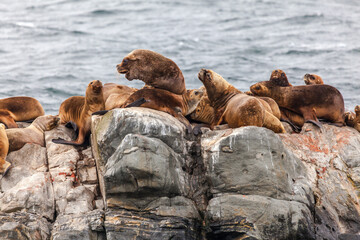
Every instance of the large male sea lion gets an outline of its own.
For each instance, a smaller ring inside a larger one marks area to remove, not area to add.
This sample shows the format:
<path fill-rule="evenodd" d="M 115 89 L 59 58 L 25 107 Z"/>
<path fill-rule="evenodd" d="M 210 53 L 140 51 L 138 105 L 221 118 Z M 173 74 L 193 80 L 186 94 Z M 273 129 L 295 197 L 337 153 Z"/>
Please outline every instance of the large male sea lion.
<path fill-rule="evenodd" d="M 327 85 L 315 85 L 293 86 L 282 86 L 270 81 L 264 81 L 255 84 L 250 87 L 251 92 L 255 95 L 270 97 L 275 100 L 279 107 L 291 111 L 291 113 L 297 114 L 304 119 L 305 122 L 311 122 L 320 127 L 321 125 L 317 118 L 321 118 L 339 126 L 344 126 L 344 101 L 340 92 L 334 87 Z"/>
<path fill-rule="evenodd" d="M 9 143 L 7 135 L 5 129 L 5 125 L 1 123 L 0 124 L 0 173 L 3 177 L 5 175 L 9 168 L 10 168 L 11 164 L 5 160 L 6 157 L 8 153 L 9 147 Z M 0 180 L 2 178 L 1 176 Z"/>
<path fill-rule="evenodd" d="M 149 50 L 138 49 L 131 52 L 123 59 L 121 63 L 117 65 L 117 69 L 120 74 L 125 74 L 125 77 L 129 80 L 138 79 L 143 81 L 147 84 L 155 88 L 164 89 L 176 94 L 184 94 L 186 91 L 185 83 L 183 75 L 176 63 L 160 54 Z"/>
<path fill-rule="evenodd" d="M 63 139 L 53 139 L 52 141 L 56 143 L 79 146 L 83 144 L 90 133 L 91 123 L 91 117 L 92 113 L 103 110 L 105 109 L 103 93 L 103 89 L 102 82 L 98 80 L 94 80 L 89 83 L 86 92 L 85 97 L 81 96 L 74 96 L 67 99 L 61 104 L 59 111 L 60 123 L 65 124 L 69 122 L 74 122 L 78 130 L 78 136 L 76 140 L 72 141 L 67 141 Z"/>
<path fill-rule="evenodd" d="M 284 133 L 285 130 L 280 121 L 274 115 L 267 111 L 260 100 L 255 97 L 249 96 L 241 92 L 229 83 L 218 74 L 211 70 L 201 69 L 198 75 L 198 77 L 203 83 L 206 89 L 211 105 L 215 111 L 215 116 L 213 121 L 211 124 L 211 128 L 222 123 L 227 123 L 229 127 L 234 128 L 245 126 L 254 126 L 265 127 L 272 130 L 277 133 Z"/>
<path fill-rule="evenodd" d="M 33 120 L 39 116 L 44 115 L 44 111 L 39 101 L 31 97 L 25 97 L 19 96 L 21 97 L 12 97 L 0 99 L 0 123 L 4 123 L 7 128 L 18 128 L 16 121 L 24 121 Z"/>
<path fill-rule="evenodd" d="M 320 84 L 324 84 L 324 83 L 322 79 L 319 75 L 313 74 L 308 74 L 308 73 L 304 75 L 303 79 L 306 85 L 313 85 Z"/>
<path fill-rule="evenodd" d="M 60 119 L 58 116 L 46 115 L 38 117 L 33 121 L 31 125 L 25 128 L 20 128 L 6 129 L 6 133 L 9 141 L 9 152 L 16 151 L 20 149 L 27 143 L 31 143 L 41 145 L 43 148 L 45 145 L 44 132 L 52 129 L 58 126 Z"/>

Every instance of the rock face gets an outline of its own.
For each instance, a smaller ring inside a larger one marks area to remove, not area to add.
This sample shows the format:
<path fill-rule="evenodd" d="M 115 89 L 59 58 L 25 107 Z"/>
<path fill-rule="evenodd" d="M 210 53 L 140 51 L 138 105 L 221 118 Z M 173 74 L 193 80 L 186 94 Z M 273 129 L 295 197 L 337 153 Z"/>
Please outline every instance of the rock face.
<path fill-rule="evenodd" d="M 93 116 L 91 146 L 86 149 L 52 143 L 51 139 L 60 137 L 67 139 L 76 137 L 72 131 L 62 126 L 46 133 L 46 147 L 28 144 L 18 151 L 10 154 L 7 158 L 13 165 L 7 176 L 0 180 L 0 239 L 249 239 L 359 239 L 360 227 L 359 189 L 360 183 L 360 134 L 354 129 L 347 127 L 340 128 L 324 124 L 322 131 L 306 123 L 301 134 L 276 134 L 266 128 L 248 127 L 211 131 L 204 129 L 203 134 L 197 137 L 187 134 L 184 126 L 170 115 L 155 110 L 140 108 L 115 109 L 102 116 Z"/>

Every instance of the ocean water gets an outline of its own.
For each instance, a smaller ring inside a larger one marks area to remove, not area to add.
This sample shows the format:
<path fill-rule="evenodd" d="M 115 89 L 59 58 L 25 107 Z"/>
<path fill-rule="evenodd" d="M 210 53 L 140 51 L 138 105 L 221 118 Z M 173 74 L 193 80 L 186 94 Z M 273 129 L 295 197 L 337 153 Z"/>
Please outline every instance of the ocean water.
<path fill-rule="evenodd" d="M 175 61 L 183 71 L 187 88 L 198 88 L 202 84 L 197 78 L 197 73 L 202 68 L 208 68 L 217 72 L 239 89 L 245 91 L 253 84 L 259 81 L 268 80 L 272 70 L 281 69 L 285 71 L 291 83 L 295 85 L 303 85 L 302 76 L 307 73 L 315 73 L 323 77 L 325 82 L 339 89 L 344 96 L 346 108 L 352 110 L 360 101 L 360 1 L 352 0 L 295 0 L 286 2 L 278 0 L 226 0 L 222 1 L 206 0 L 194 1 L 190 0 L 170 1 L 151 0 L 147 1 L 81 0 L 30 0 L 26 1 L 0 0 L 0 98 L 15 96 L 31 96 L 37 98 L 43 105 L 47 114 L 57 114 L 61 102 L 73 95 L 84 95 L 87 85 L 91 80 L 98 79 L 104 83 L 111 82 L 142 88 L 143 82 L 136 80 L 130 82 L 116 72 L 116 65 L 133 49 L 141 48 L 156 51 Z"/>

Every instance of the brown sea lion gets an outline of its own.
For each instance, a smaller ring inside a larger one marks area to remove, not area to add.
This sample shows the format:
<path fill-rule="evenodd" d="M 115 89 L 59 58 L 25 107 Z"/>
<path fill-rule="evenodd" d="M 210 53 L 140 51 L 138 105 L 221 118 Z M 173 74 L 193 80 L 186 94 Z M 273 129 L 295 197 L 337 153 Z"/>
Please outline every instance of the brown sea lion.
<path fill-rule="evenodd" d="M 43 147 L 45 146 L 44 132 L 52 129 L 58 126 L 60 119 L 58 116 L 47 115 L 38 117 L 33 121 L 31 125 L 25 128 L 6 129 L 6 133 L 9 141 L 9 152 L 16 151 L 22 148 L 26 143 L 30 143 L 37 144 Z"/>
<path fill-rule="evenodd" d="M 276 101 L 280 108 L 283 108 L 288 110 L 303 117 L 305 122 L 311 122 L 321 128 L 321 125 L 317 118 L 321 118 L 335 124 L 335 125 L 342 126 L 344 125 L 344 101 L 340 92 L 334 87 L 327 85 L 284 86 L 278 85 L 270 81 L 264 81 L 255 84 L 250 87 L 250 90 L 256 95 L 270 97 Z"/>
<path fill-rule="evenodd" d="M 346 112 L 345 115 L 345 119 L 346 125 L 347 125 L 354 128 L 358 131 L 360 132 L 360 105 L 357 105 L 354 110 L 355 112 L 356 113 L 350 112 Z"/>
<path fill-rule="evenodd" d="M 287 77 L 284 71 L 277 69 L 278 70 L 273 70 L 270 77 L 269 81 L 275 84 L 275 85 L 282 86 L 292 86 L 289 82 Z"/>
<path fill-rule="evenodd" d="M 125 74 L 125 77 L 129 80 L 138 79 L 155 88 L 164 89 L 176 94 L 183 94 L 186 92 L 185 81 L 182 73 L 176 63 L 160 54 L 149 50 L 137 49 L 128 54 L 122 61 L 121 63 L 117 65 L 117 69 L 120 74 Z"/>
<path fill-rule="evenodd" d="M 166 90 L 158 89 L 151 89 L 143 88 L 132 94 L 125 102 L 122 107 L 125 107 L 139 99 L 145 99 L 145 102 L 140 106 L 165 112 L 173 116 L 186 125 L 189 131 L 190 123 L 183 117 L 193 112 L 198 104 L 203 94 L 201 90 L 197 89 L 187 90 L 185 94 L 180 95 L 172 93 Z"/>
<path fill-rule="evenodd" d="M 53 139 L 53 142 L 56 143 L 79 146 L 83 144 L 90 133 L 91 123 L 91 117 L 92 113 L 106 109 L 105 108 L 103 93 L 103 89 L 102 82 L 98 80 L 94 80 L 88 84 L 86 91 L 85 97 L 81 96 L 74 96 L 67 99 L 61 104 L 59 111 L 60 123 L 65 124 L 69 122 L 74 122 L 78 130 L 78 136 L 76 140 L 72 141 L 67 141 L 63 139 Z"/>
<path fill-rule="evenodd" d="M 24 97 L 12 97 L 0 99 L 0 123 L 4 123 L 7 128 L 18 128 L 16 121 L 24 121 L 33 120 L 39 116 L 44 115 L 44 111 L 39 101 L 31 97 Z"/>
<path fill-rule="evenodd" d="M 7 135 L 5 129 L 5 125 L 1 123 L 0 124 L 0 173 L 3 177 L 5 175 L 9 168 L 10 168 L 11 164 L 5 160 L 8 153 L 9 147 L 9 143 Z M 2 178 L 1 176 L 0 180 Z"/>
<path fill-rule="evenodd" d="M 304 75 L 303 79 L 306 85 L 325 84 L 324 83 L 322 79 L 319 75 L 313 74 L 308 74 L 308 73 Z"/>
<path fill-rule="evenodd" d="M 235 128 L 243 126 L 254 126 L 265 127 L 279 133 L 284 133 L 285 130 L 280 121 L 274 115 L 267 111 L 260 100 L 256 98 L 243 93 L 230 84 L 218 74 L 211 70 L 201 69 L 198 75 L 198 77 L 203 83 L 206 89 L 211 105 L 215 111 L 215 117 L 210 126 L 212 130 L 216 125 L 223 123 L 227 123 L 230 128 Z"/>

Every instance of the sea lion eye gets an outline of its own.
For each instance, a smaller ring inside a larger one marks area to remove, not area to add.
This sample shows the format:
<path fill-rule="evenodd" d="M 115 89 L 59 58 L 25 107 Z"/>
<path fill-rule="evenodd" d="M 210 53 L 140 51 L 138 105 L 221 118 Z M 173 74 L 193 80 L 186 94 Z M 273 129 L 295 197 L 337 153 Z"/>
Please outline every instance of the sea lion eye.
<path fill-rule="evenodd" d="M 285 77 L 285 74 L 283 73 L 281 73 L 281 77 Z"/>
<path fill-rule="evenodd" d="M 123 59 L 123 63 L 122 61 L 123 64 L 121 65 L 125 65 L 128 64 L 129 59 L 128 61 L 128 59 Z"/>
<path fill-rule="evenodd" d="M 197 95 L 200 93 L 197 91 L 195 91 L 194 94 Z"/>
<path fill-rule="evenodd" d="M 316 78 L 312 75 L 310 75 L 310 78 L 313 80 Z"/>
<path fill-rule="evenodd" d="M 256 86 L 255 88 L 256 90 L 260 90 L 260 86 Z"/>

